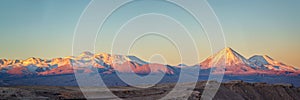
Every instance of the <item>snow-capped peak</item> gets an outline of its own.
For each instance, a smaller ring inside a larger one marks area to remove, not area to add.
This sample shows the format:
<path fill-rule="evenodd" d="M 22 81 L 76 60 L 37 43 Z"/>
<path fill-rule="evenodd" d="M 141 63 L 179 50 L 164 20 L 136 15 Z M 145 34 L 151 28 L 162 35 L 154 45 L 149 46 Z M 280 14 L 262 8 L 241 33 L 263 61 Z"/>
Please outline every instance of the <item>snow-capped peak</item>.
<path fill-rule="evenodd" d="M 39 58 L 36 58 L 32 57 L 27 59 L 23 61 L 22 60 L 22 64 L 25 66 L 32 65 L 39 64 L 43 61 Z"/>
<path fill-rule="evenodd" d="M 90 52 L 87 51 L 82 53 L 78 56 L 93 56 L 94 54 Z"/>
<path fill-rule="evenodd" d="M 291 71 L 293 72 L 297 70 L 297 69 L 291 66 L 285 64 L 281 62 L 277 61 L 270 57 L 266 55 L 257 55 L 250 57 L 249 60 L 252 64 L 253 63 L 257 65 L 257 66 L 264 67 L 266 69 L 274 70 L 285 71 Z"/>
<path fill-rule="evenodd" d="M 202 66 L 213 67 L 224 65 L 229 66 L 239 64 L 249 64 L 249 63 L 246 58 L 242 56 L 238 53 L 232 49 L 228 47 L 220 51 L 212 56 L 211 55 L 208 59 L 201 63 Z"/>
<path fill-rule="evenodd" d="M 228 73 L 237 72 L 253 72 L 254 68 L 255 70 L 255 65 L 250 64 L 250 62 L 244 57 L 232 49 L 230 48 L 224 48 L 224 49 L 220 51 L 212 56 L 211 56 L 207 59 L 201 63 L 200 64 L 200 65 L 202 69 L 217 68 L 217 70 L 225 70 L 225 74 L 227 71 Z"/>
<path fill-rule="evenodd" d="M 90 69 L 97 69 L 97 71 L 105 73 L 120 72 L 148 73 L 152 71 L 157 72 L 163 72 L 171 74 L 175 74 L 174 73 L 176 68 L 181 68 L 192 67 L 182 64 L 176 66 L 170 66 L 166 65 L 149 63 L 140 59 L 136 56 L 118 55 L 103 53 L 94 54 L 90 52 L 84 52 L 77 56 L 71 56 L 60 58 L 54 58 L 50 60 L 45 60 L 38 58 L 31 57 L 25 60 L 18 60 L 0 59 L 0 73 L 17 74 L 38 74 L 42 75 L 57 74 L 66 74 L 73 73 L 77 70 L 78 71 L 89 72 L 94 71 Z M 300 72 L 299 70 L 291 66 L 286 65 L 278 61 L 277 61 L 266 55 L 261 56 L 257 55 L 252 57 L 248 60 L 237 52 L 230 48 L 225 48 L 217 53 L 211 56 L 201 63 L 194 66 L 193 67 L 200 67 L 201 69 L 205 69 L 204 72 L 208 69 L 212 69 L 216 73 L 225 71 L 225 74 L 255 74 L 260 73 L 264 74 L 268 73 L 273 74 L 277 72 L 284 73 L 287 71 L 290 72 Z M 172 67 L 177 67 L 173 69 Z"/>
<path fill-rule="evenodd" d="M 80 60 L 84 60 L 92 58 L 94 55 L 93 53 L 87 51 L 82 53 L 78 56 L 77 55 L 77 59 Z"/>
<path fill-rule="evenodd" d="M 135 62 L 142 65 L 148 64 L 148 62 L 144 61 L 139 58 L 135 56 L 127 56 L 127 57 L 130 61 Z"/>
<path fill-rule="evenodd" d="M 16 60 L 4 59 L 0 59 L 0 65 L 5 65 L 3 66 L 8 65 L 19 63 L 22 61 L 20 60 Z"/>

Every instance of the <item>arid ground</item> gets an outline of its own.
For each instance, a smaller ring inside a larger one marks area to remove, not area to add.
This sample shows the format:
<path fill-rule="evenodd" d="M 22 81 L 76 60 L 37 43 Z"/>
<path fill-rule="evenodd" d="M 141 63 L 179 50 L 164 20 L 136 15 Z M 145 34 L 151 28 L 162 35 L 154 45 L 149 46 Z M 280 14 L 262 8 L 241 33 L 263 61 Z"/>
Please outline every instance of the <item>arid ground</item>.
<path fill-rule="evenodd" d="M 240 81 L 231 81 L 233 82 L 222 83 L 217 93 L 214 98 L 214 100 L 300 100 L 300 89 L 288 84 L 277 84 L 255 83 L 248 83 Z M 44 99 L 48 100 L 71 99 L 87 99 L 82 93 L 78 87 L 69 87 L 47 86 L 11 86 L 9 87 L 0 87 L 0 95 L 1 99 L 22 99 L 39 100 Z M 88 92 L 88 94 L 94 95 L 93 99 L 119 99 L 117 98 L 132 100 L 142 100 L 140 99 L 146 100 L 159 99 L 167 95 L 173 88 L 175 84 L 160 84 L 153 87 L 145 89 L 132 87 L 112 87 L 108 88 L 118 97 L 106 96 L 107 92 L 103 92 L 99 91 L 95 92 Z M 183 87 L 190 85 L 189 83 L 181 84 L 182 89 L 175 90 L 175 95 L 170 95 L 173 97 L 170 99 L 183 99 L 188 97 L 188 99 L 195 100 L 200 99 L 204 89 L 206 82 L 198 82 L 191 95 L 185 94 L 188 90 Z M 86 87 L 95 90 L 100 90 L 104 88 L 98 87 Z"/>

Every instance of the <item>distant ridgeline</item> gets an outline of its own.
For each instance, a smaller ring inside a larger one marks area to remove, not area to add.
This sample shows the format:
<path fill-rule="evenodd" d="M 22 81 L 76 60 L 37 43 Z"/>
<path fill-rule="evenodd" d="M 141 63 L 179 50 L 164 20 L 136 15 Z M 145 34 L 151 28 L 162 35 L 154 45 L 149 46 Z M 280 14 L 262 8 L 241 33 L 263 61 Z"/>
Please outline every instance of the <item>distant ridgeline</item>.
<path fill-rule="evenodd" d="M 191 66 L 187 66 L 183 64 L 176 66 L 165 65 L 161 64 L 149 63 L 142 60 L 135 56 L 115 55 L 106 54 L 106 53 L 93 54 L 89 52 L 84 52 L 80 55 L 76 57 L 72 56 L 61 58 L 54 58 L 50 60 L 46 60 L 38 58 L 29 58 L 25 60 L 14 60 L 0 59 L 0 72 L 2 73 L 16 75 L 49 75 L 66 74 L 70 74 L 75 72 L 92 73 L 98 73 L 109 74 L 117 71 L 121 73 L 126 73 L 147 74 L 151 72 L 154 73 L 177 74 L 178 70 L 186 68 L 197 67 L 203 70 L 212 70 L 213 74 L 223 73 L 228 74 L 246 75 L 257 74 L 280 75 L 298 75 L 300 71 L 296 68 L 292 66 L 287 65 L 275 60 L 270 57 L 266 55 L 256 55 L 248 59 L 247 59 L 230 48 L 226 48 L 211 56 L 204 61 L 198 64 Z"/>

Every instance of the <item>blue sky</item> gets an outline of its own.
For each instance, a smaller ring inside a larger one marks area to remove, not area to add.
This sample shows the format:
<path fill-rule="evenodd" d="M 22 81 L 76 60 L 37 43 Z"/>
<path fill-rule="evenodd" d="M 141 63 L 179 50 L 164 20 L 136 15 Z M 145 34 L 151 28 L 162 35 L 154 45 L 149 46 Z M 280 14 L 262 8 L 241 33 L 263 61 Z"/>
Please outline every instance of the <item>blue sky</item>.
<path fill-rule="evenodd" d="M 255 54 L 265 54 L 291 65 L 300 66 L 299 60 L 300 58 L 298 55 L 300 50 L 300 28 L 300 0 L 208 0 L 211 6 L 214 10 L 220 21 L 224 30 L 227 45 L 231 47 L 246 57 L 249 57 Z M 0 0 L 0 35 L 0 58 L 23 59 L 30 57 L 34 57 L 49 58 L 67 56 L 72 55 L 72 40 L 75 27 L 78 20 L 82 12 L 90 1 L 88 0 Z M 160 37 L 150 36 L 151 37 L 146 37 L 134 46 L 133 54 L 145 59 L 158 51 L 164 51 L 165 58 L 171 60 L 167 63 L 175 64 L 179 61 L 178 54 L 173 54 L 177 52 L 171 44 L 170 41 L 167 41 Z M 192 20 L 171 6 L 166 6 L 166 8 L 171 8 L 165 12 L 175 15 L 175 18 L 182 18 L 186 24 L 192 28 L 192 35 L 196 41 L 200 52 L 199 56 L 202 60 L 211 55 L 207 39 L 201 29 L 197 29 L 197 25 L 193 24 Z M 96 44 L 97 52 L 109 52 L 110 36 L 110 33 L 98 38 Z M 113 20 L 120 18 L 118 17 L 112 18 L 111 23 L 117 23 Z M 133 8 L 127 10 L 129 14 L 134 10 Z M 120 13 L 120 16 L 127 14 L 125 9 L 125 13 Z M 109 41 L 102 42 L 105 37 Z M 162 50 L 152 48 L 154 48 L 165 48 Z M 147 22 L 148 23 L 155 22 L 154 20 Z M 166 28 L 172 29 L 172 25 Z M 177 33 L 179 38 L 182 34 Z M 154 37 L 157 41 L 153 41 Z M 177 29 L 173 31 L 176 33 Z M 135 32 L 136 30 L 131 31 Z"/>

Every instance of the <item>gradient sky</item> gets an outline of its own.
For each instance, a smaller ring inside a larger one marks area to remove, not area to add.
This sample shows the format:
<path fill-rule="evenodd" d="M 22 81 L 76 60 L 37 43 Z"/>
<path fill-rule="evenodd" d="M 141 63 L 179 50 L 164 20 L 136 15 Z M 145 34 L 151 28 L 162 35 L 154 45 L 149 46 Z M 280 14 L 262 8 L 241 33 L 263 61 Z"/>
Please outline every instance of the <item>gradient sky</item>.
<path fill-rule="evenodd" d="M 225 32 L 226 44 L 247 58 L 257 54 L 268 55 L 289 65 L 300 66 L 299 60 L 300 44 L 300 1 L 298 0 L 208 0 L 219 19 Z M 74 30 L 77 22 L 82 12 L 89 2 L 89 0 L 0 0 L 0 53 L 0 58 L 19 59 L 25 59 L 29 57 L 51 58 L 56 57 L 60 57 L 72 55 L 72 42 Z M 150 35 L 140 39 L 134 44 L 130 53 L 148 61 L 153 54 L 158 53 L 164 56 L 168 63 L 175 65 L 179 63 L 180 60 L 178 52 L 172 43 L 164 38 L 156 35 Z M 191 34 L 199 49 L 200 62 L 211 55 L 209 43 L 202 30 L 187 14 L 172 6 L 166 5 L 164 7 L 170 10 L 161 10 L 155 6 L 153 9 L 173 16 L 181 21 L 191 29 Z M 123 11 L 121 10 L 109 19 L 108 18 L 106 29 L 104 33 L 97 37 L 96 48 L 96 52 L 110 52 L 113 35 L 108 33 L 114 31 L 117 26 L 118 22 L 126 20 L 126 16 L 134 14 L 133 9 L 129 7 Z M 136 29 L 132 28 L 142 23 L 147 23 L 150 25 L 157 25 L 172 30 L 177 37 L 182 37 L 186 35 L 179 32 L 180 30 L 171 25 L 166 26 L 163 21 L 158 21 L 154 18 L 147 21 L 141 20 L 137 20 L 128 24 L 121 36 L 142 30 L 149 27 L 140 27 Z M 123 40 L 130 39 L 124 36 Z M 182 41 L 182 43 L 188 43 L 188 41 Z M 163 18 L 157 17 L 158 19 L 163 20 Z M 145 6 L 151 7 L 151 4 Z"/>

